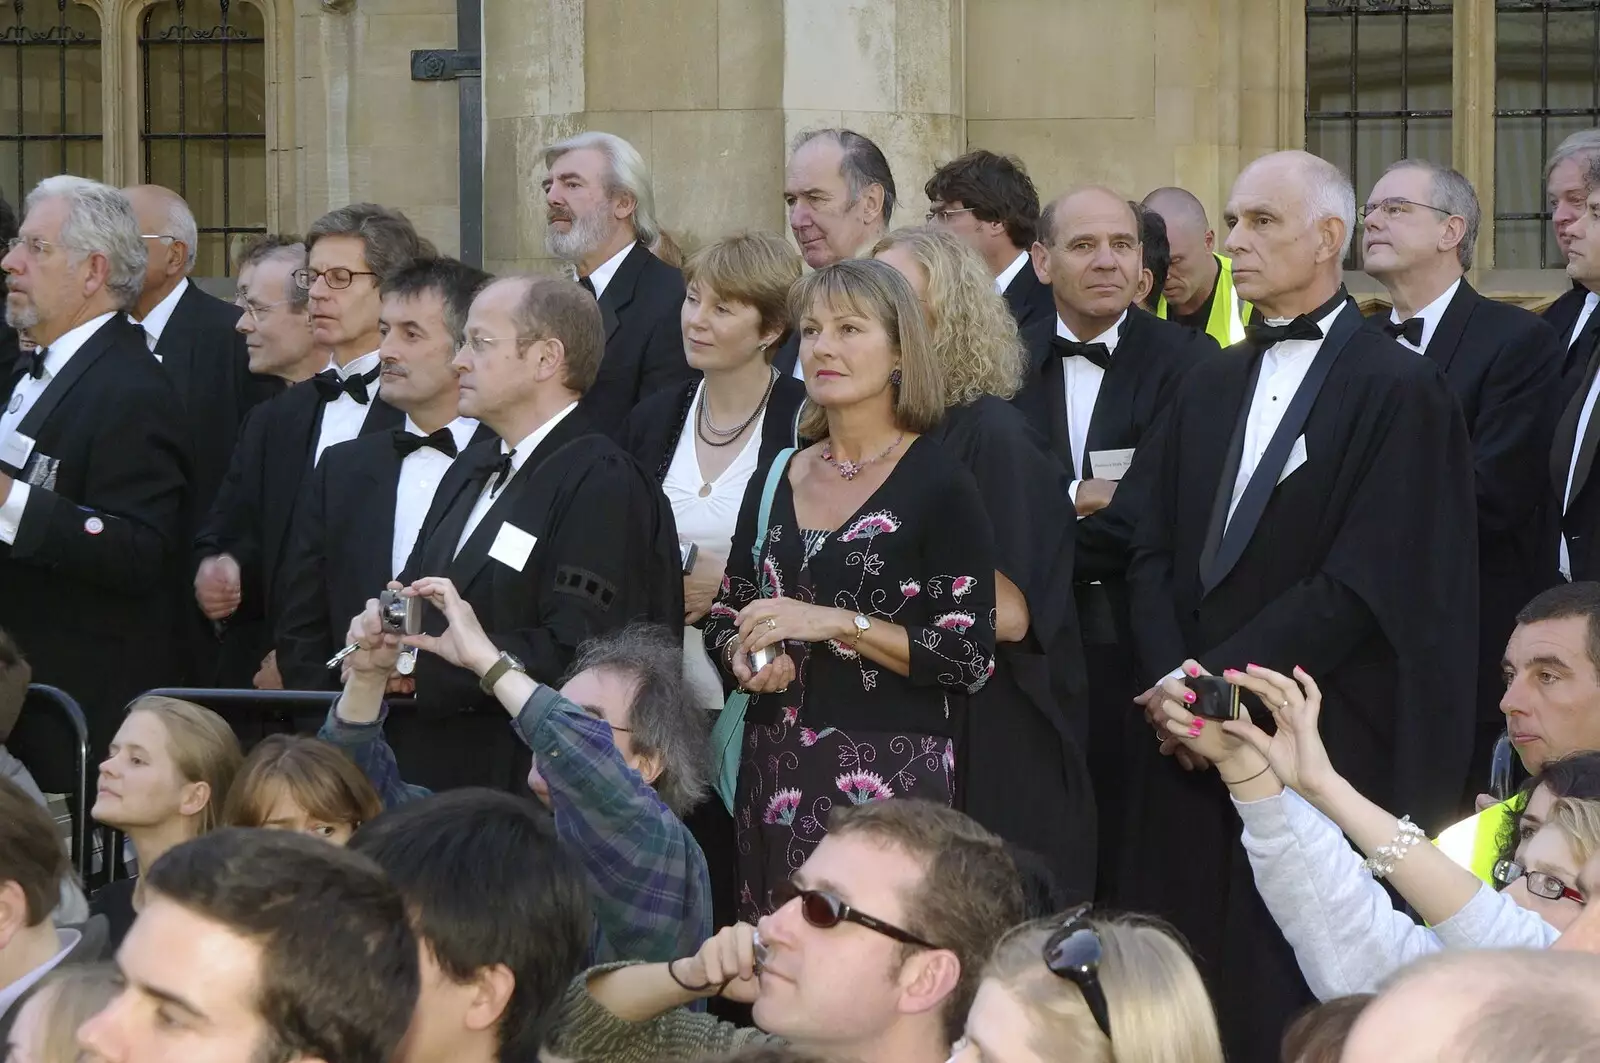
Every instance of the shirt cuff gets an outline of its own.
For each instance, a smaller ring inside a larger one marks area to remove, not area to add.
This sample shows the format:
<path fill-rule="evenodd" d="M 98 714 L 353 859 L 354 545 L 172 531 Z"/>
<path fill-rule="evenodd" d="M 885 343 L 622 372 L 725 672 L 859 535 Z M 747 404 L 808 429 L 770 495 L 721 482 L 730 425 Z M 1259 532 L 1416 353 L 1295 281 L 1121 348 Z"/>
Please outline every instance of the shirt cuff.
<path fill-rule="evenodd" d="M 8 545 L 14 545 L 31 491 L 31 486 L 19 480 L 14 479 L 5 504 L 0 504 L 0 541 Z"/>
<path fill-rule="evenodd" d="M 1069 483 L 1067 493 L 1070 501 L 1076 508 L 1076 497 L 1081 480 L 1075 479 Z M 1077 515 L 1076 519 L 1080 520 L 1083 519 L 1083 515 Z"/>

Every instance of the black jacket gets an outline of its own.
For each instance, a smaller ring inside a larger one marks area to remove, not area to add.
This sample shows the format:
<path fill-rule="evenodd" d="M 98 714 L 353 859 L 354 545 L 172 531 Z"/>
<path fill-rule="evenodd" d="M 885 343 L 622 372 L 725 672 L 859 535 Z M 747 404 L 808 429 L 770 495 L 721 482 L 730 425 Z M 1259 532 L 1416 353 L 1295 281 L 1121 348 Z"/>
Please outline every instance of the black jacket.
<path fill-rule="evenodd" d="M 1031 261 L 1027 261 L 1004 291 L 1004 297 L 1020 330 L 1029 330 L 1042 320 L 1054 321 L 1056 313 L 1051 288 L 1039 280 Z"/>
<path fill-rule="evenodd" d="M 626 416 L 640 401 L 695 375 L 686 362 L 679 318 L 686 290 L 681 271 L 657 259 L 641 242 L 629 252 L 598 298 L 606 333 L 605 353 L 596 380 L 583 397 L 581 407 L 596 429 L 616 437 Z"/>
<path fill-rule="evenodd" d="M 687 421 L 697 387 L 697 381 L 690 381 L 673 390 L 660 393 L 643 400 L 626 421 L 621 434 L 621 444 L 659 484 L 664 481 Z M 787 447 L 796 446 L 798 417 L 806 396 L 805 387 L 799 380 L 780 375 L 774 385 L 763 420 L 758 466 L 762 476 L 777 453 Z"/>

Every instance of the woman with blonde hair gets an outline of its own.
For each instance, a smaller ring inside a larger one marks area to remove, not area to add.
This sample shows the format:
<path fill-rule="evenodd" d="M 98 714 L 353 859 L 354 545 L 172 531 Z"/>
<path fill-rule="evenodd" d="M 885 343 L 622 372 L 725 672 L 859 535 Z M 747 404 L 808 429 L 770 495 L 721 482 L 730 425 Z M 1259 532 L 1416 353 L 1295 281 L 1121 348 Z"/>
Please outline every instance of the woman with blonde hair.
<path fill-rule="evenodd" d="M 872 253 L 904 275 L 924 309 L 944 383 L 945 417 L 933 436 L 974 476 L 994 532 L 997 563 L 997 675 L 976 698 L 966 745 L 964 810 L 1001 837 L 1038 857 L 1050 869 L 1056 906 L 1084 900 L 1095 894 L 1096 812 L 1083 747 L 1087 731 L 1083 658 L 1072 588 L 1076 520 L 1065 488 L 1072 478 L 1037 439 L 1024 417 L 1007 401 L 1019 390 L 1027 359 L 1011 312 L 982 258 L 967 243 L 939 228 L 914 226 L 883 236 Z"/>
<path fill-rule="evenodd" d="M 11 1063 L 86 1063 L 94 1058 L 79 1050 L 76 1037 L 78 1028 L 109 1005 L 121 989 L 120 975 L 112 964 L 60 966 L 28 990 L 13 1005 L 14 1018 L 6 1035 L 2 1058 Z"/>
<path fill-rule="evenodd" d="M 951 1063 L 1043 1063 L 1069 1059 L 1075 1063 L 1222 1063 L 1223 1055 L 1213 1006 L 1186 947 L 1166 924 L 1140 916 L 1095 916 L 1084 907 L 1070 913 L 1025 924 L 1011 931 L 995 949 L 967 1019 L 965 1035 L 954 1050 Z"/>
<path fill-rule="evenodd" d="M 263 739 L 245 759 L 227 795 L 222 818 L 225 826 L 285 829 L 310 834 L 343 847 L 357 828 L 377 817 L 382 811 L 381 799 L 365 774 L 343 751 L 328 743 L 307 735 L 274 734 Z"/>
<path fill-rule="evenodd" d="M 799 434 L 814 443 L 757 472 L 740 512 L 722 589 L 706 622 L 706 640 L 728 677 L 750 694 L 735 794 L 741 914 L 748 922 L 769 908 L 769 891 L 783 885 L 824 836 L 831 807 L 906 796 L 953 804 L 969 697 L 985 685 L 994 669 L 995 562 L 990 525 L 970 474 L 926 433 L 938 427 L 944 411 L 943 379 L 916 296 L 901 275 L 883 262 L 848 259 L 801 278 L 790 295 L 792 318 L 801 330 L 800 357 L 808 399 Z"/>
<path fill-rule="evenodd" d="M 140 869 L 148 868 L 172 847 L 220 826 L 222 804 L 244 757 L 230 724 L 217 714 L 192 702 L 148 695 L 132 702 L 100 768 L 96 800 L 91 813 L 96 822 L 125 833 L 135 852 Z M 138 879 L 121 879 L 103 886 L 91 899 L 90 912 L 107 916 L 112 948 L 118 946 L 136 916 Z"/>

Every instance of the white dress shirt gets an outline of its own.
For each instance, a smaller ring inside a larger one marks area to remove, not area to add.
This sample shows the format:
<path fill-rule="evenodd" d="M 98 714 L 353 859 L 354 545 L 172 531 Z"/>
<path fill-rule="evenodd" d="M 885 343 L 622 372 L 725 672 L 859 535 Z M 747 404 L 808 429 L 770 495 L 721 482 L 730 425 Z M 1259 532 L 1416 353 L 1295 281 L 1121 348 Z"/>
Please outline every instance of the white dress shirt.
<path fill-rule="evenodd" d="M 3 413 L 0 413 L 0 453 L 4 453 L 17 428 L 55 377 L 60 374 L 72 357 L 99 328 L 112 318 L 112 312 L 98 316 L 70 330 L 48 345 L 43 375 L 37 379 L 25 374 L 18 378 Z M 8 496 L 0 508 L 0 543 L 14 544 L 31 489 L 30 485 L 15 479 Z"/>
<path fill-rule="evenodd" d="M 1247 421 L 1242 454 L 1229 505 L 1228 517 L 1230 521 L 1243 493 L 1281 422 L 1287 407 L 1296 394 L 1324 340 L 1285 340 L 1271 346 L 1264 354 Z M 1337 316 L 1346 310 L 1346 304 L 1342 304 L 1317 322 L 1325 337 Z M 1267 319 L 1270 325 L 1286 324 L 1286 320 Z"/>
<path fill-rule="evenodd" d="M 1085 358 L 1075 356 L 1063 359 L 1063 373 L 1070 445 L 1074 464 L 1074 479 L 1069 486 L 1069 496 L 1074 502 L 1084 466 L 1087 435 L 1105 371 Z M 1058 316 L 1056 335 L 1071 341 L 1103 344 L 1114 357 L 1120 337 L 1120 329 L 1127 316 L 1126 309 L 1108 330 L 1088 341 L 1080 341 Z"/>
<path fill-rule="evenodd" d="M 588 275 L 588 279 L 593 287 L 596 300 L 600 298 L 624 260 L 634 247 L 635 243 L 630 243 L 624 248 L 598 267 Z"/>
<path fill-rule="evenodd" d="M 1567 341 L 1567 347 L 1570 349 L 1580 335 L 1600 301 L 1600 295 L 1590 291 L 1586 296 L 1578 317 Z"/>
<path fill-rule="evenodd" d="M 1021 271 L 1029 262 L 1029 256 L 1026 252 L 1022 252 L 995 278 L 995 285 L 997 293 L 1004 294 L 1011 283 Z"/>
<path fill-rule="evenodd" d="M 511 454 L 512 475 L 495 489 L 495 476 L 490 476 L 486 481 L 479 497 L 476 501 L 456 545 L 456 555 L 470 538 L 507 485 L 518 473 L 530 456 L 564 418 L 578 407 L 576 401 L 563 409 L 513 447 L 501 441 L 501 454 Z"/>
<path fill-rule="evenodd" d="M 161 336 L 177 304 L 190 284 L 185 277 L 140 321 L 128 315 L 129 321 L 141 327 L 144 331 L 147 348 L 160 362 L 161 356 L 155 352 Z"/>
<path fill-rule="evenodd" d="M 79 930 L 58 928 L 57 935 L 58 952 L 44 964 L 25 974 L 21 978 L 0 990 L 0 1016 L 6 1015 L 26 992 L 62 963 L 81 940 L 81 934 Z"/>
<path fill-rule="evenodd" d="M 1414 344 L 1402 337 L 1397 338 L 1397 342 L 1418 353 L 1424 353 L 1443 315 L 1460 287 L 1461 281 L 1459 277 L 1444 293 L 1414 315 L 1413 318 L 1420 318 L 1423 323 L 1423 330 L 1420 344 Z M 1391 309 L 1391 322 L 1398 325 L 1402 321 L 1395 310 Z"/>
<path fill-rule="evenodd" d="M 369 402 L 363 405 L 349 395 L 341 393 L 337 398 L 326 403 L 323 411 L 318 440 L 314 454 L 313 465 L 320 462 L 320 457 L 327 447 L 356 438 L 360 432 L 370 408 L 370 403 L 378 394 L 381 377 L 376 377 L 365 387 Z M 331 362 L 328 367 L 336 372 L 342 380 L 365 375 L 378 368 L 380 360 L 379 352 L 375 351 L 353 360 L 343 368 Z"/>
<path fill-rule="evenodd" d="M 397 487 L 391 555 L 391 573 L 397 579 L 408 560 L 439 484 L 454 462 L 452 457 L 429 445 L 413 451 L 402 460 Z M 478 422 L 471 418 L 459 417 L 446 426 L 455 441 L 458 454 L 467 446 L 477 429 Z M 403 427 L 408 434 L 426 436 L 408 414 Z"/>

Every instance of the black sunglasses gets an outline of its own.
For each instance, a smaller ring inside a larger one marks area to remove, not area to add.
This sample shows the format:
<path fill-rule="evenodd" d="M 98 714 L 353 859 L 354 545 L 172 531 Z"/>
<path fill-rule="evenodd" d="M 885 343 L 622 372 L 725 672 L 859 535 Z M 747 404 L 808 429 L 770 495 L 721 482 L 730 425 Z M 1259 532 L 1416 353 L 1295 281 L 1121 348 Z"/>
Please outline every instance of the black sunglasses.
<path fill-rule="evenodd" d="M 798 898 L 802 915 L 808 924 L 819 929 L 831 929 L 843 922 L 851 922 L 900 942 L 927 949 L 940 948 L 909 932 L 853 908 L 835 895 L 817 890 L 802 889 L 791 881 L 769 891 L 769 902 L 774 912 Z"/>
<path fill-rule="evenodd" d="M 1092 906 L 1085 904 L 1066 915 L 1060 928 L 1047 939 L 1042 951 L 1043 961 L 1053 974 L 1072 981 L 1079 990 L 1099 1027 L 1108 1039 L 1112 1037 L 1105 995 L 1099 981 L 1099 968 L 1104 952 L 1098 932 L 1086 920 Z"/>

